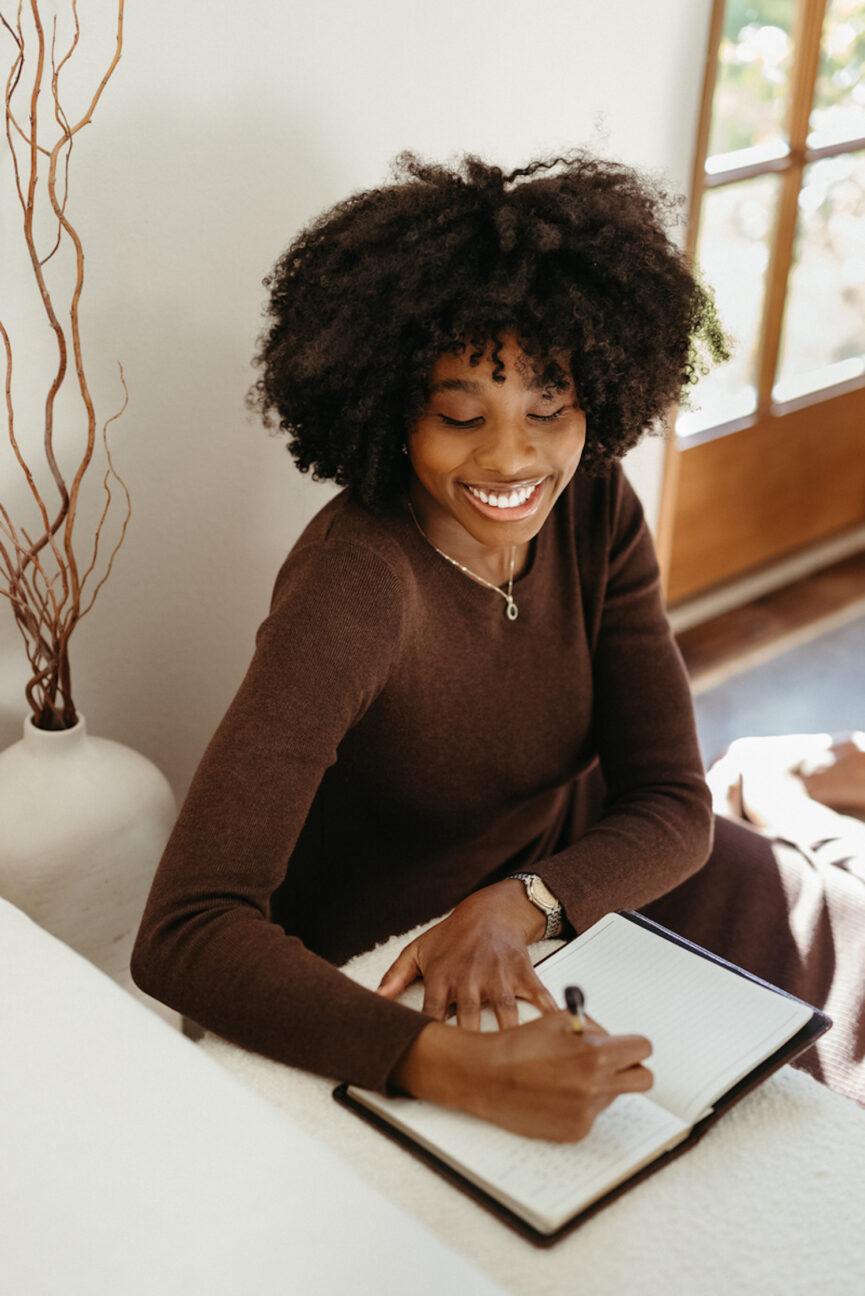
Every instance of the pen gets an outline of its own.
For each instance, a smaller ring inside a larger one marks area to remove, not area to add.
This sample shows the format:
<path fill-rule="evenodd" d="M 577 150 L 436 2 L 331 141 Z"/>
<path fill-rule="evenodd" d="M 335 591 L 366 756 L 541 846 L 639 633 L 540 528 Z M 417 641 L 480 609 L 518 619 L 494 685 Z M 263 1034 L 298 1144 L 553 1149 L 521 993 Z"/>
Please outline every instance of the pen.
<path fill-rule="evenodd" d="M 569 985 L 565 987 L 564 993 L 567 1009 L 570 1015 L 571 1030 L 575 1033 L 582 1034 L 586 1027 L 586 1020 L 584 1015 L 585 997 L 581 988 L 575 985 Z"/>

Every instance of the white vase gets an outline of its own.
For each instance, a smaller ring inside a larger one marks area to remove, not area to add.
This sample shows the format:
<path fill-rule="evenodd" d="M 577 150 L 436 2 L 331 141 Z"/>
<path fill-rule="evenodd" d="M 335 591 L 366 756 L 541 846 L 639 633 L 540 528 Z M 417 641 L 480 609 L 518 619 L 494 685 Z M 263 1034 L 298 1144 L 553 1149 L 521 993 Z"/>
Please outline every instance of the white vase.
<path fill-rule="evenodd" d="M 0 894 L 127 989 L 132 989 L 128 960 L 150 884 L 176 816 L 176 802 L 167 780 L 149 760 L 120 743 L 88 735 L 83 715 L 73 729 L 44 732 L 25 720 L 23 739 L 0 753 Z"/>

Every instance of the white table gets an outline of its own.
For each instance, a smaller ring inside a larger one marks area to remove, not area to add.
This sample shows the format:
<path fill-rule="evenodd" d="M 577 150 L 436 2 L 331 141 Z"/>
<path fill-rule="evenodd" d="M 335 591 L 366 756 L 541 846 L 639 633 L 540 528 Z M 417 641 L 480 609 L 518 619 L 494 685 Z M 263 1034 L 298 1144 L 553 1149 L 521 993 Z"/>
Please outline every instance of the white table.
<path fill-rule="evenodd" d="M 357 1177 L 344 1161 L 227 1074 L 196 1047 L 94 968 L 7 903 L 0 900 L 0 1290 L 7 1296 L 374 1296 L 404 1296 L 408 1293 L 495 1296 L 501 1288 Z"/>

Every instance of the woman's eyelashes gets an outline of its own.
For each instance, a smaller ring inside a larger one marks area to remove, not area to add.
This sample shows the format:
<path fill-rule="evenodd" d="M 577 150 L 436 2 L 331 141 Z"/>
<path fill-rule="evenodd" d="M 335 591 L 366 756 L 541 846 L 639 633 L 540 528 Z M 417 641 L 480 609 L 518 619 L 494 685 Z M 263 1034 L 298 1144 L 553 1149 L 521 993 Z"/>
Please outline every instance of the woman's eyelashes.
<path fill-rule="evenodd" d="M 483 416 L 479 415 L 467 420 L 459 420 L 440 413 L 439 417 L 446 426 L 458 428 L 470 428 L 478 425 L 483 422 Z M 531 412 L 527 413 L 527 418 L 535 422 L 550 423 L 562 417 L 567 411 L 568 406 L 563 406 L 548 414 L 542 414 Z"/>
<path fill-rule="evenodd" d="M 560 418 L 565 414 L 568 407 L 564 406 L 548 414 L 529 413 L 528 417 L 535 421 L 544 422 L 551 422 Z"/>

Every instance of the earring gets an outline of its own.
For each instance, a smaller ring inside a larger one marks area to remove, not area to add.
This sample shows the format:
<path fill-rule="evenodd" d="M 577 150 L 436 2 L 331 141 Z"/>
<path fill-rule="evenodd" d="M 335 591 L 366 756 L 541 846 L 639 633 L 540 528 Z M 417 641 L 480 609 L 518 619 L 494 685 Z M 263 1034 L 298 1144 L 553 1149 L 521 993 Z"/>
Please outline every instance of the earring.
<path fill-rule="evenodd" d="M 404 442 L 401 448 L 401 451 L 403 455 L 408 455 L 408 451 L 407 446 Z"/>

